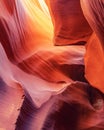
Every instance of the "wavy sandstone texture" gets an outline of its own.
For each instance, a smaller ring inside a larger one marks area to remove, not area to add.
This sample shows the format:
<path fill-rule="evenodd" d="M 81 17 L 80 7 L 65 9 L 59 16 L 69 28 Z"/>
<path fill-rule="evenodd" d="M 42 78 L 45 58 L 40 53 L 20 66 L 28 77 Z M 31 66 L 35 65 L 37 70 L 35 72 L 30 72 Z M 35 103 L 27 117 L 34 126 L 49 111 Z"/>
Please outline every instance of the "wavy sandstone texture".
<path fill-rule="evenodd" d="M 104 81 L 103 74 L 104 63 L 103 58 L 104 25 L 104 1 L 102 0 L 38 0 L 0 0 L 0 130 L 104 130 L 104 98 L 103 91 L 104 93 L 103 82 Z"/>

